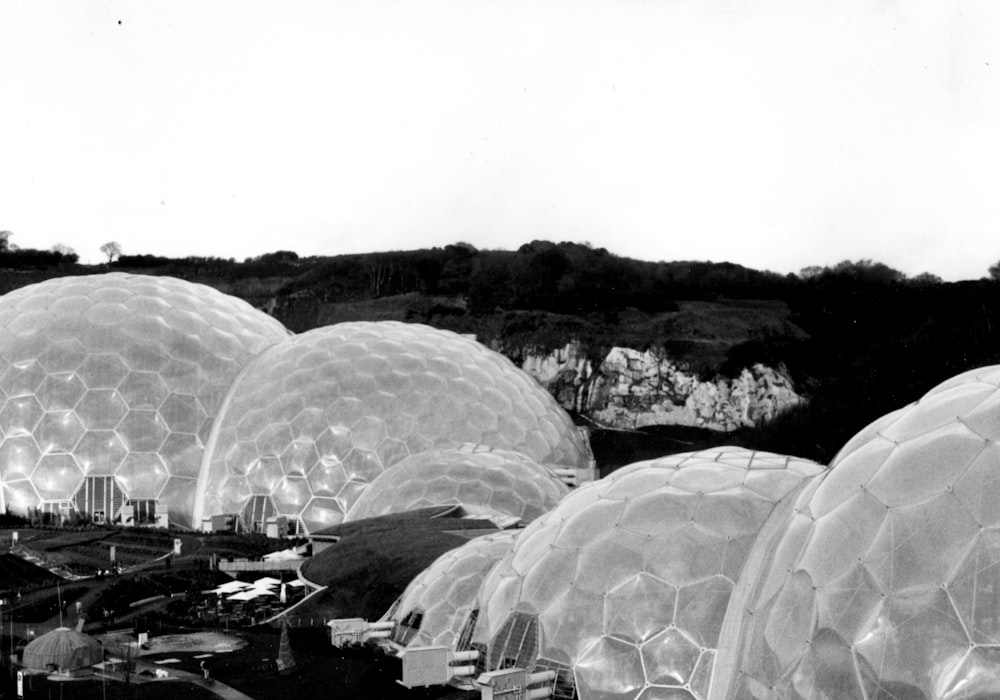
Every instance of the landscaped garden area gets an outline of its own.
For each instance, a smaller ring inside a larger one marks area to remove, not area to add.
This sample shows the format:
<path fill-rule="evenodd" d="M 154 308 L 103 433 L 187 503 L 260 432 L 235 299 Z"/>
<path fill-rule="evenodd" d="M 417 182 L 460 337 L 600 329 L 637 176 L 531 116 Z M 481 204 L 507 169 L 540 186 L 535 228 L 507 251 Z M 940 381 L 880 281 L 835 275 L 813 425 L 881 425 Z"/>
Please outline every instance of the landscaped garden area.
<path fill-rule="evenodd" d="M 26 698 L 105 699 L 213 698 L 218 696 L 199 685 L 204 661 L 216 680 L 257 699 L 329 696 L 420 700 L 456 696 L 456 690 L 447 687 L 408 691 L 394 681 L 399 677 L 398 660 L 371 645 L 339 650 L 331 646 L 324 611 L 311 607 L 292 613 L 287 637 L 296 666 L 285 674 L 277 671 L 280 623 L 259 624 L 302 600 L 312 589 L 299 585 L 294 570 L 238 572 L 249 583 L 268 575 L 277 581 L 268 593 L 241 600 L 228 593 L 213 592 L 222 584 L 239 580 L 211 565 L 237 559 L 259 560 L 267 553 L 288 548 L 295 543 L 259 535 L 211 534 L 86 526 L 72 529 L 19 527 L 18 550 L 32 558 L 0 553 L 0 597 L 4 597 L 0 646 L 4 660 L 31 640 L 62 624 L 73 628 L 82 617 L 86 634 L 108 636 L 105 651 L 122 650 L 115 640 L 136 642 L 140 631 L 149 634 L 149 643 L 136 657 L 140 664 L 125 681 L 122 673 L 110 671 L 107 677 L 56 681 L 34 674 L 25 681 Z M 445 532 L 482 527 L 476 521 L 425 521 L 425 517 L 389 518 L 386 522 L 346 528 L 344 541 L 325 556 L 319 572 L 328 577 L 335 560 L 354 563 L 344 571 L 343 585 L 351 584 L 373 609 L 400 592 L 412 570 L 421 568 L 440 551 L 464 539 Z M 208 649 L 176 639 L 197 640 L 210 631 L 242 640 L 242 647 Z M 401 570 L 375 585 L 367 566 L 381 568 L 392 551 L 392 567 Z M 9 666 L 0 670 L 0 696 L 14 695 Z M 0 549 L 10 549 L 13 530 L 0 530 Z M 171 556 L 175 537 L 181 539 L 181 555 Z M 119 570 L 111 565 L 110 552 L 113 545 Z M 353 602 L 337 595 L 337 607 Z M 163 649 L 157 639 L 171 642 Z M 283 582 L 285 602 L 280 601 Z"/>

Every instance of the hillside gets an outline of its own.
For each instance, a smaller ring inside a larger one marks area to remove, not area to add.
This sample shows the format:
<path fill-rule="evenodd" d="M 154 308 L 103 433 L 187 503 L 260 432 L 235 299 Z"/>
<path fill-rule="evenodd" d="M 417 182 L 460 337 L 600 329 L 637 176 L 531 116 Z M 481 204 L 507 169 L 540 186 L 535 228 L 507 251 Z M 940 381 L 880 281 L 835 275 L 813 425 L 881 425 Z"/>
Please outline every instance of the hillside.
<path fill-rule="evenodd" d="M 535 241 L 515 251 L 480 251 L 463 244 L 432 249 L 313 258 L 282 251 L 243 261 L 197 258 L 177 260 L 147 256 L 123 256 L 110 265 L 88 266 L 0 254 L 0 293 L 54 276 L 119 271 L 169 275 L 208 285 L 239 297 L 270 313 L 296 332 L 341 321 L 390 319 L 422 323 L 473 335 L 519 363 L 577 341 L 585 354 L 597 361 L 615 346 L 655 350 L 701 378 L 732 377 L 757 362 L 780 369 L 808 402 L 765 425 L 709 438 L 828 461 L 847 438 L 877 416 L 915 399 L 936 383 L 967 369 L 1000 361 L 1000 285 L 988 280 L 948 284 L 926 277 L 910 279 L 884 265 L 863 261 L 784 276 L 725 263 L 641 261 L 617 257 L 604 250 L 575 244 Z M 651 451 L 689 443 L 662 429 L 644 431 L 643 441 L 655 440 Z"/>

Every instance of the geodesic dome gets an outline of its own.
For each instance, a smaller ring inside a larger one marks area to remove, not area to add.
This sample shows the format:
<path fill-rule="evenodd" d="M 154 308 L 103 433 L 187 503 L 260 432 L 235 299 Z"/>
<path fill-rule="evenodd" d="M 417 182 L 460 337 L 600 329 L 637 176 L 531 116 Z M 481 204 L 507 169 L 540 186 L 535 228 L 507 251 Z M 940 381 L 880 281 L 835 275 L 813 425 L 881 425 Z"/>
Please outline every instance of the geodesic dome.
<path fill-rule="evenodd" d="M 360 496 L 345 516 L 345 522 L 440 505 L 461 505 L 469 514 L 502 519 L 515 518 L 527 523 L 553 508 L 570 489 L 549 470 L 526 456 L 507 450 L 494 450 L 477 446 L 465 446 L 456 449 L 430 450 L 407 457 L 376 478 Z"/>
<path fill-rule="evenodd" d="M 68 506 L 80 490 L 86 494 L 75 501 L 89 513 L 99 492 L 102 507 L 119 508 L 124 496 L 135 499 L 158 499 L 170 508 L 171 519 L 188 526 L 204 449 L 216 414 L 231 383 L 246 362 L 264 348 L 288 336 L 282 324 L 240 300 L 205 286 L 171 278 L 115 273 L 102 275 L 58 278 L 21 288 L 0 297 L 0 505 L 22 514 L 35 507 Z"/>
<path fill-rule="evenodd" d="M 511 553 L 492 569 L 483 584 L 474 641 L 485 653 L 487 671 L 516 665 L 529 670 L 556 669 L 563 684 L 571 683 L 582 700 L 601 698 L 706 698 L 727 605 L 755 537 L 777 502 L 823 469 L 812 461 L 727 447 L 636 463 L 571 492 L 557 507 L 524 529 Z"/>
<path fill-rule="evenodd" d="M 1000 695 L 1000 432 L 1000 366 L 967 372 L 934 388 L 914 404 L 883 417 L 859 433 L 838 453 L 826 474 L 779 508 L 757 546 L 755 571 L 747 570 L 747 586 L 735 597 L 730 620 L 726 620 L 729 666 L 719 676 L 714 698 L 828 698 L 983 699 Z"/>
<path fill-rule="evenodd" d="M 392 608 L 388 616 L 395 624 L 391 640 L 403 646 L 445 646 L 454 651 L 470 648 L 472 630 L 478 613 L 476 603 L 481 583 L 490 569 L 511 550 L 519 530 L 508 530 L 474 538 L 465 544 L 442 555 L 412 581 Z"/>
<path fill-rule="evenodd" d="M 467 338 L 426 326 L 393 322 L 357 322 L 324 327 L 300 334 L 262 353 L 238 380 L 216 427 L 197 512 L 204 515 L 242 512 L 247 504 L 265 501 L 264 510 L 299 522 L 304 530 L 313 531 L 337 524 L 365 488 L 384 471 L 414 453 L 472 442 L 520 452 L 541 463 L 573 468 L 588 466 L 587 448 L 567 414 L 543 388 L 504 357 Z"/>
<path fill-rule="evenodd" d="M 23 666 L 31 670 L 43 671 L 53 667 L 61 671 L 70 671 L 94 665 L 103 661 L 103 647 L 98 640 L 90 636 L 65 627 L 60 627 L 42 635 L 28 643 L 24 649 L 22 659 Z"/>

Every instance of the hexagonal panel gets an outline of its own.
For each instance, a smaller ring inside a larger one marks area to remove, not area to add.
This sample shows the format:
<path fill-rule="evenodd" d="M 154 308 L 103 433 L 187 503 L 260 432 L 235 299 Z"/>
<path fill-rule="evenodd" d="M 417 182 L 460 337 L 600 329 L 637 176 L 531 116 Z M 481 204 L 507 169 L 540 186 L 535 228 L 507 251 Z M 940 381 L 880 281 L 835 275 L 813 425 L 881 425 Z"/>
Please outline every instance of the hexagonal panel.
<path fill-rule="evenodd" d="M 295 441 L 280 455 L 280 461 L 285 473 L 290 476 L 304 477 L 319 461 L 319 456 L 312 441 Z"/>
<path fill-rule="evenodd" d="M 196 395 L 200 389 L 201 373 L 197 364 L 184 360 L 168 357 L 158 372 L 172 393 Z"/>
<path fill-rule="evenodd" d="M 337 496 L 348 480 L 340 463 L 320 462 L 311 469 L 307 476 L 307 480 L 314 495 L 319 496 Z M 278 465 L 279 472 L 278 476 L 280 479 L 280 465 Z"/>
<path fill-rule="evenodd" d="M 143 316 L 134 314 L 123 319 L 120 325 L 123 335 L 133 340 L 145 342 L 161 342 L 169 336 L 171 330 L 163 318 L 153 316 Z M 135 304 L 127 304 L 130 308 L 135 310 Z"/>
<path fill-rule="evenodd" d="M 105 302 L 103 303 L 96 303 L 84 312 L 84 317 L 87 321 L 96 326 L 110 326 L 119 324 L 126 318 L 132 314 L 124 304 L 113 302 Z"/>
<path fill-rule="evenodd" d="M 645 573 L 638 573 L 606 593 L 605 597 L 603 627 L 604 634 L 617 637 L 637 644 L 644 642 L 668 627 L 673 623 L 677 591 L 675 587 Z"/>
<path fill-rule="evenodd" d="M 280 460 L 275 457 L 263 457 L 251 463 L 246 470 L 245 474 L 252 493 L 265 495 L 271 493 L 281 481 L 284 475 Z"/>
<path fill-rule="evenodd" d="M 329 427 L 326 421 L 325 414 L 321 408 L 310 408 L 301 411 L 290 423 L 290 429 L 295 440 L 307 440 L 316 441 L 323 432 Z M 309 375 L 301 375 L 305 377 Z"/>
<path fill-rule="evenodd" d="M 973 547 L 967 554 L 955 573 L 953 580 L 948 583 L 948 591 L 961 619 L 975 644 L 990 645 L 1000 645 L 1000 616 L 997 612 L 997 599 L 1000 594 L 1000 531 L 995 528 L 980 532 Z"/>
<path fill-rule="evenodd" d="M 118 387 L 118 391 L 130 409 L 157 409 L 169 395 L 169 391 L 159 374 L 149 371 L 131 371 Z"/>
<path fill-rule="evenodd" d="M 81 439 L 74 450 L 74 454 L 79 464 L 87 475 L 111 475 L 115 473 L 127 454 L 127 449 L 115 431 L 109 430 L 102 431 L 88 431 Z"/>
<path fill-rule="evenodd" d="M 34 440 L 31 436 L 23 435 L 17 437 L 9 438 L 0 443 L 0 473 L 5 481 L 15 479 L 19 477 L 27 477 L 31 474 L 41 457 L 41 453 Z"/>
<path fill-rule="evenodd" d="M 155 452 L 160 448 L 169 433 L 169 429 L 165 422 L 157 411 L 148 409 L 140 409 L 138 410 L 130 410 L 119 423 L 116 429 L 127 449 L 132 452 Z"/>
<path fill-rule="evenodd" d="M 350 430 L 344 427 L 330 427 L 322 432 L 316 443 L 317 450 L 322 459 L 327 459 L 334 458 L 341 462 L 348 455 L 353 448 L 353 443 Z"/>
<path fill-rule="evenodd" d="M 70 452 L 79 441 L 85 431 L 75 413 L 68 411 L 61 411 L 49 412 L 44 415 L 35 429 L 34 434 L 36 442 L 43 453 L 58 452 Z"/>
<path fill-rule="evenodd" d="M 677 602 L 677 625 L 694 643 L 703 647 L 714 648 L 718 646 L 719 636 L 734 587 L 734 582 L 721 576 L 716 576 L 711 578 L 691 584 L 680 589 Z"/>
<path fill-rule="evenodd" d="M 236 512 L 241 510 L 246 500 L 252 495 L 246 477 L 241 475 L 227 476 L 222 486 L 226 495 L 229 499 L 228 503 L 237 505 L 228 512 Z"/>
<path fill-rule="evenodd" d="M 76 411 L 85 427 L 89 430 L 103 430 L 115 428 L 128 411 L 127 405 L 119 394 L 114 389 L 97 389 L 87 391 L 76 407 Z"/>
<path fill-rule="evenodd" d="M 30 336 L 34 334 L 42 332 L 49 321 L 51 316 L 42 309 L 33 310 L 29 309 L 21 312 L 6 325 L 6 329 L 11 333 L 18 336 Z"/>
<path fill-rule="evenodd" d="M 312 498 L 307 506 L 302 510 L 301 519 L 308 532 L 317 532 L 340 523 L 343 517 L 343 511 L 337 500 L 329 498 Z"/>
<path fill-rule="evenodd" d="M 34 396 L 21 396 L 9 398 L 0 413 L 0 430 L 9 437 L 31 434 L 44 413 Z"/>
<path fill-rule="evenodd" d="M 370 483 L 383 472 L 383 467 L 376 452 L 369 450 L 356 448 L 349 453 L 343 462 L 345 472 L 351 480 Z"/>
<path fill-rule="evenodd" d="M 197 436 L 179 433 L 172 433 L 166 439 L 160 450 L 160 455 L 172 475 L 194 478 L 199 476 L 203 451 L 203 446 Z"/>
<path fill-rule="evenodd" d="M 131 370 L 136 371 L 160 372 L 170 361 L 165 352 L 159 344 L 136 342 L 125 348 L 122 353 L 122 357 Z"/>
<path fill-rule="evenodd" d="M 601 637 L 574 665 L 580 697 L 632 697 L 644 688 L 646 682 L 640 650 L 632 645 L 613 638 Z"/>
<path fill-rule="evenodd" d="M 46 372 L 38 362 L 33 360 L 16 363 L 12 363 L 0 379 L 0 387 L 9 397 L 16 397 L 34 394 L 46 376 Z"/>
<path fill-rule="evenodd" d="M 700 647 L 679 630 L 671 627 L 642 645 L 641 650 L 642 658 L 648 682 L 658 685 L 673 685 L 680 686 L 686 684 L 692 676 L 700 655 Z"/>
<path fill-rule="evenodd" d="M 917 505 L 891 509 L 879 533 L 875 538 L 868 553 L 863 556 L 863 560 L 882 590 L 895 591 L 921 585 L 939 585 L 949 576 L 979 531 L 979 525 L 959 506 L 953 494 L 947 492 L 938 497 Z"/>
<path fill-rule="evenodd" d="M 77 370 L 77 374 L 88 389 L 113 389 L 117 387 L 130 371 L 120 356 L 116 354 L 93 354 L 88 357 Z"/>
<path fill-rule="evenodd" d="M 125 458 L 115 474 L 121 484 L 129 499 L 156 499 L 169 477 L 169 472 L 159 456 L 153 453 L 130 453 Z"/>
<path fill-rule="evenodd" d="M 70 500 L 83 480 L 83 474 L 73 457 L 67 454 L 50 454 L 42 456 L 31 476 L 32 481 L 42 499 L 47 500 Z"/>
<path fill-rule="evenodd" d="M 161 491 L 158 498 L 161 503 L 168 506 L 168 516 L 172 520 L 176 519 L 176 514 L 188 513 L 193 510 L 197 487 L 197 479 L 181 476 L 170 476 Z"/>
<path fill-rule="evenodd" d="M 6 506 L 14 512 L 27 513 L 32 509 L 38 507 L 41 501 L 32 483 L 28 478 L 23 480 L 7 481 L 0 486 L 2 489 Z"/>
<path fill-rule="evenodd" d="M 72 373 L 82 364 L 87 357 L 87 351 L 79 341 L 72 339 L 58 342 L 50 343 L 46 349 L 39 358 L 40 363 L 49 374 Z"/>
<path fill-rule="evenodd" d="M 381 419 L 375 416 L 366 416 L 351 426 L 351 434 L 355 447 L 363 448 L 371 450 L 375 450 L 387 436 L 385 425 Z"/>
<path fill-rule="evenodd" d="M 301 478 L 285 477 L 275 486 L 272 496 L 280 513 L 297 516 L 312 498 L 307 482 Z"/>
<path fill-rule="evenodd" d="M 47 376 L 38 389 L 36 396 L 41 406 L 47 411 L 55 411 L 73 409 L 82 397 L 86 390 L 82 382 L 74 373 L 61 373 Z"/>
<path fill-rule="evenodd" d="M 853 645 L 860 658 L 883 678 L 917 689 L 929 689 L 939 682 L 939 662 L 943 659 L 958 658 L 958 653 L 953 657 L 948 652 L 967 651 L 969 640 L 944 590 L 934 589 L 911 591 L 893 596 L 883 608 L 881 624 L 874 628 L 873 633 Z M 905 640 L 905 643 L 892 643 L 891 640 Z"/>
<path fill-rule="evenodd" d="M 260 455 L 265 456 L 273 456 L 278 457 L 290 446 L 293 440 L 289 426 L 286 424 L 271 424 L 264 429 L 256 440 L 257 448 Z"/>
<path fill-rule="evenodd" d="M 174 432 L 197 433 L 205 416 L 204 412 L 194 396 L 175 393 L 166 398 L 159 409 L 160 413 L 169 429 Z"/>

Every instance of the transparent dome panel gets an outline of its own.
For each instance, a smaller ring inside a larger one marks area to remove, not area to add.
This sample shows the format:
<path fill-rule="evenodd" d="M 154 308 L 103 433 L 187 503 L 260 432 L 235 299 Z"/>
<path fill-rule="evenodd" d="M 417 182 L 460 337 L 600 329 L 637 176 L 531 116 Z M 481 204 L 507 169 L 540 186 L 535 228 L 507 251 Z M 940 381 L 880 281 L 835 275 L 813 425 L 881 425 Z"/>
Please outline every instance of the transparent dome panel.
<path fill-rule="evenodd" d="M 44 415 L 34 431 L 34 435 L 36 442 L 43 453 L 58 452 L 70 452 L 79 441 L 85 431 L 78 417 L 71 411 L 61 411 L 49 412 Z"/>
<path fill-rule="evenodd" d="M 713 682 L 713 699 L 746 692 L 751 697 L 807 698 L 848 691 L 856 695 L 906 697 L 972 697 L 982 689 L 984 698 L 996 689 L 986 684 L 976 687 L 977 678 L 1000 677 L 1000 657 L 988 651 L 997 642 L 995 616 L 984 601 L 992 599 L 1000 554 L 991 528 L 1000 516 L 1000 498 L 995 497 L 1000 459 L 994 410 L 992 424 L 982 416 L 1000 406 L 1000 390 L 993 380 L 997 367 L 962 374 L 932 390 L 923 399 L 875 421 L 848 442 L 817 487 L 799 492 L 781 521 L 768 529 L 774 534 L 759 542 L 758 582 L 740 595 L 741 614 L 725 647 L 730 669 Z"/>
<path fill-rule="evenodd" d="M 309 476 L 315 467 L 307 444 L 311 442 L 320 463 L 342 465 L 344 475 L 355 484 L 369 483 L 408 456 L 437 447 L 453 447 L 468 442 L 481 443 L 488 437 L 493 446 L 522 450 L 539 463 L 556 462 L 571 468 L 588 466 L 589 452 L 566 414 L 536 382 L 501 357 L 472 340 L 427 327 L 392 322 L 339 324 L 300 334 L 261 354 L 235 386 L 217 430 L 216 448 L 210 458 L 209 472 L 236 473 L 241 469 L 232 460 L 234 443 L 254 443 L 260 453 L 282 457 L 286 476 Z M 507 433 L 494 416 L 498 403 L 504 405 Z M 353 505 L 353 488 L 337 497 L 348 506 Z M 508 394 L 504 400 L 485 399 L 486 390 Z M 206 495 L 204 508 L 215 508 L 218 500 Z M 209 473 L 204 483 L 220 483 L 223 479 Z M 294 443 L 295 451 L 284 454 Z"/>
<path fill-rule="evenodd" d="M 697 671 L 703 689 L 713 669 L 698 669 L 703 657 L 713 661 L 735 588 L 759 532 L 781 500 L 824 471 L 821 465 L 804 460 L 730 447 L 720 448 L 632 464 L 564 496 L 554 508 L 527 526 L 510 553 L 487 574 L 480 592 L 483 612 L 473 635 L 477 643 L 489 645 L 512 609 L 537 612 L 543 658 L 564 662 L 574 670 L 581 697 L 637 697 L 651 687 L 673 687 L 688 694 Z M 788 476 L 754 481 L 748 477 L 757 470 Z"/>
<path fill-rule="evenodd" d="M 41 498 L 45 500 L 69 500 L 76 491 L 83 479 L 83 474 L 72 457 L 65 454 L 52 454 L 43 456 L 32 473 L 31 478 Z"/>
<path fill-rule="evenodd" d="M 116 432 L 109 430 L 104 431 L 87 431 L 77 444 L 73 452 L 77 461 L 87 475 L 111 475 L 115 473 L 129 452 Z"/>

